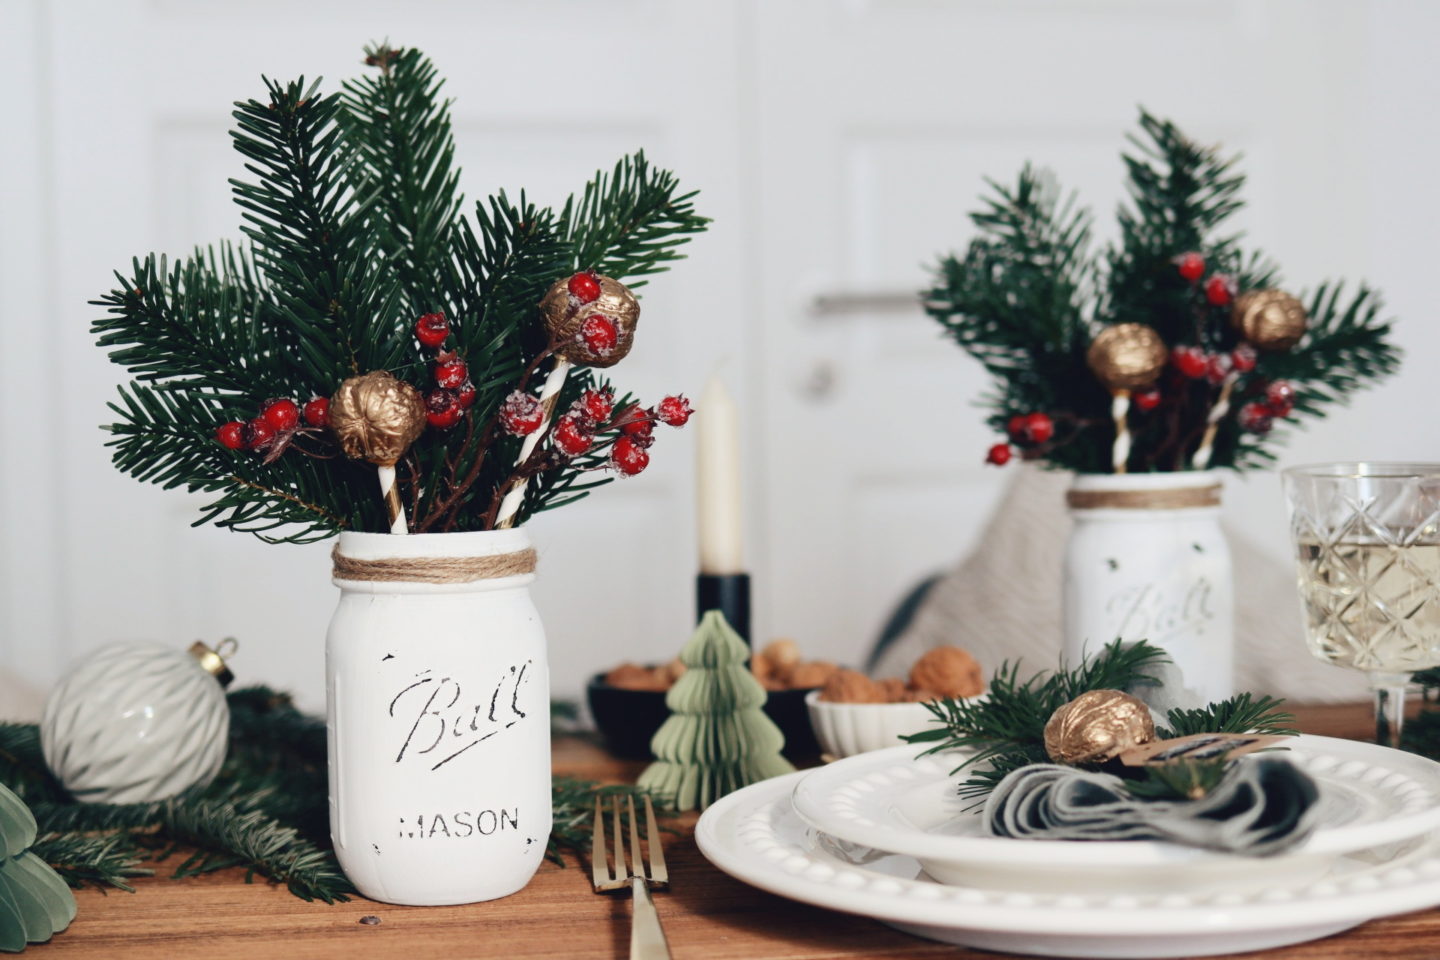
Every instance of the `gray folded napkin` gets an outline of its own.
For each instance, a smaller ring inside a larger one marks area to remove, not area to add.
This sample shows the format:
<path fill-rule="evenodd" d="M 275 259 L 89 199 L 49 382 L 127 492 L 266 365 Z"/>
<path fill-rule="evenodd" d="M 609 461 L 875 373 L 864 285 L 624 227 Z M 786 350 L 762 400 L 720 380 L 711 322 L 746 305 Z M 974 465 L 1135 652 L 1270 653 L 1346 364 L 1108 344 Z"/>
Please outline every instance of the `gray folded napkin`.
<path fill-rule="evenodd" d="M 1194 801 L 1149 801 L 1132 798 L 1119 777 L 1051 764 L 1035 764 L 1012 772 L 991 792 L 982 814 L 987 829 L 994 836 L 1028 839 L 1071 840 L 1164 840 L 1191 846 L 1256 856 L 1278 854 L 1306 838 L 1314 830 L 1318 789 L 1313 779 L 1287 761 L 1276 757 L 1252 757 L 1239 760 L 1216 788 L 1204 797 Z"/>

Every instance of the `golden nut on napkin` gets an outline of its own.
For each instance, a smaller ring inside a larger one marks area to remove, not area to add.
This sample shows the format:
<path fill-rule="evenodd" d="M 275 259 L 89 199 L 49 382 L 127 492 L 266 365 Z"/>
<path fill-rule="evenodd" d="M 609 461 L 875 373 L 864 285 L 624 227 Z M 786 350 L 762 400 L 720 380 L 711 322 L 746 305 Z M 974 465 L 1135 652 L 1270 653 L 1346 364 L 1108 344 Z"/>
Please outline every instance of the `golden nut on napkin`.
<path fill-rule="evenodd" d="M 1101 763 L 1131 748 L 1155 740 L 1156 732 L 1148 706 L 1139 699 L 1119 690 L 1091 690 L 1056 709 L 1046 724 L 1044 738 L 1047 755 L 1056 762 L 1064 764 Z"/>

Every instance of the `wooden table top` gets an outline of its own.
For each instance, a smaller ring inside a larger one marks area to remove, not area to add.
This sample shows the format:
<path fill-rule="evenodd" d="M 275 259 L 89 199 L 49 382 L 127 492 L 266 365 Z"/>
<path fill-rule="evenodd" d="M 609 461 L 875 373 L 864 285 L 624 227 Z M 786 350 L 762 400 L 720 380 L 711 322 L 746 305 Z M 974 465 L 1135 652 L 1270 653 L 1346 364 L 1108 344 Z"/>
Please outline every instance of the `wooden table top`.
<path fill-rule="evenodd" d="M 586 868 L 573 862 L 564 869 L 546 862 L 526 889 L 501 901 L 450 907 L 399 907 L 358 898 L 335 906 L 300 901 L 282 888 L 260 882 L 246 885 L 239 868 L 181 881 L 167 879 L 164 863 L 156 877 L 137 880 L 137 893 L 78 891 L 79 913 L 71 927 L 47 944 L 30 947 L 36 960 L 101 957 L 113 960 L 191 957 L 221 960 L 402 957 L 406 960 L 464 960 L 468 958 L 622 958 L 628 956 L 630 896 L 593 894 Z M 864 957 L 997 957 L 907 936 L 870 919 L 810 907 L 761 892 L 720 873 L 701 857 L 689 832 L 695 817 L 681 819 L 682 833 L 664 838 L 672 888 L 655 897 L 676 960 L 787 960 Z M 1309 944 L 1241 956 L 1280 960 L 1383 960 L 1440 956 L 1440 909 L 1368 923 L 1357 929 Z M 641 765 L 617 761 L 586 741 L 566 738 L 555 743 L 554 772 L 611 782 L 632 781 Z M 1317 734 L 1361 737 L 1370 729 L 1369 705 L 1296 708 L 1302 730 Z M 366 915 L 380 918 L 379 924 L 360 924 Z"/>

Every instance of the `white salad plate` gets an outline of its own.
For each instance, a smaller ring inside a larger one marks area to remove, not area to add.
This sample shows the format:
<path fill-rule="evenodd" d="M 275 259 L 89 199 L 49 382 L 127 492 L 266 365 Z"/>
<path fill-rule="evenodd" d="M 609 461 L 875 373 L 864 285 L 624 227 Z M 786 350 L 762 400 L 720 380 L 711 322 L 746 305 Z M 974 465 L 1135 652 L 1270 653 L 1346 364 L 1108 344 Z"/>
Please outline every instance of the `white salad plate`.
<path fill-rule="evenodd" d="M 1319 786 L 1318 824 L 1312 836 L 1281 855 L 1253 857 L 1202 850 L 1160 841 L 1106 841 L 1084 842 L 999 838 L 986 835 L 976 802 L 957 795 L 966 772 L 951 773 L 966 755 L 949 753 L 918 757 L 923 748 L 910 744 L 847 758 L 804 774 L 795 784 L 793 802 L 797 815 L 834 838 L 918 859 L 928 874 L 940 881 L 1023 891 L 1062 892 L 1090 888 L 1113 892 L 1259 889 L 1275 883 L 1314 879 L 1343 854 L 1409 840 L 1440 827 L 1440 763 L 1377 745 L 1326 737 L 1300 736 L 1286 741 L 1284 756 L 1313 777 Z"/>
<path fill-rule="evenodd" d="M 1097 958 L 1158 958 L 1212 955 L 1278 947 L 1327 936 L 1376 918 L 1440 905 L 1440 842 L 1422 837 L 1384 849 L 1339 856 L 1320 879 L 1291 884 L 1273 884 L 1261 892 L 1238 892 L 1116 894 L 1082 888 L 1070 893 L 1028 893 L 940 883 L 928 878 L 915 858 L 873 850 L 834 839 L 802 820 L 791 805 L 791 794 L 807 774 L 802 772 L 764 781 L 724 797 L 705 812 L 695 828 L 699 849 L 718 869 L 757 888 L 804 903 L 870 917 L 919 936 L 983 949 L 1056 957 Z M 1006 845 L 1023 846 L 1029 841 L 1005 840 Z"/>

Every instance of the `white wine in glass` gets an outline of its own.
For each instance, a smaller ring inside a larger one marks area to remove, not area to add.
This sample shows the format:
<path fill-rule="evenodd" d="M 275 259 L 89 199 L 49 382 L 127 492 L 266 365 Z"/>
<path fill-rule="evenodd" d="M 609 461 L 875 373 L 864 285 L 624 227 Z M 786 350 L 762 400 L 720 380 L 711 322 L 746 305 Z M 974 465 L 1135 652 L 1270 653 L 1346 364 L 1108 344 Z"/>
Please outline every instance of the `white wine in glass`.
<path fill-rule="evenodd" d="M 1293 468 L 1283 474 L 1298 565 L 1298 579 L 1310 651 L 1317 657 L 1340 666 L 1366 671 L 1376 694 L 1377 741 L 1397 747 L 1403 722 L 1404 691 L 1412 672 L 1440 665 L 1440 464 L 1336 463 Z"/>

